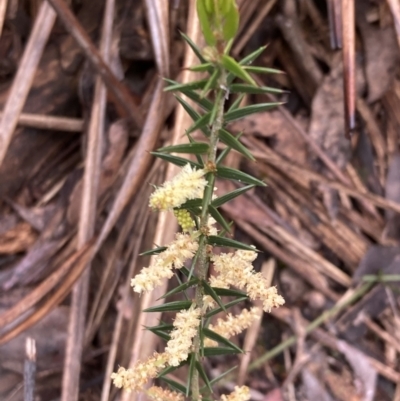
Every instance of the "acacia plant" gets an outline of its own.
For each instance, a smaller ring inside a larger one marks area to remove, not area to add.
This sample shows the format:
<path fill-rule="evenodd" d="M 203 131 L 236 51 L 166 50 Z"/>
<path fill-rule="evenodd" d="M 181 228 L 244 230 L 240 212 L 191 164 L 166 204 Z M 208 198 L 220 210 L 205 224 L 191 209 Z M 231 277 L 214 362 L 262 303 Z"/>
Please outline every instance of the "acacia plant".
<path fill-rule="evenodd" d="M 163 323 L 147 329 L 168 342 L 164 352 L 156 353 L 146 360 L 138 362 L 132 369 L 119 368 L 112 376 L 115 385 L 126 390 L 143 392 L 150 398 L 156 400 L 181 400 L 189 396 L 193 401 L 213 399 L 212 385 L 219 379 L 210 380 L 203 366 L 204 358 L 218 355 L 235 354 L 244 352 L 228 339 L 247 328 L 262 313 L 257 308 L 245 309 L 238 315 L 227 314 L 226 319 L 219 319 L 215 325 L 210 323 L 210 318 L 218 313 L 223 313 L 236 304 L 250 300 L 261 300 L 265 312 L 283 304 L 284 300 L 260 273 L 255 272 L 252 265 L 257 256 L 257 250 L 253 247 L 229 238 L 230 226 L 219 210 L 222 205 L 256 186 L 265 186 L 264 182 L 244 172 L 223 166 L 224 159 L 233 149 L 251 160 L 255 160 L 248 149 L 226 129 L 227 124 L 248 115 L 273 108 L 278 103 L 265 103 L 241 107 L 241 101 L 246 94 L 256 94 L 269 92 L 280 93 L 277 89 L 257 86 L 250 73 L 279 73 L 275 69 L 250 66 L 265 48 L 259 49 L 238 62 L 228 55 L 238 27 L 239 15 L 235 0 L 197 0 L 197 10 L 207 47 L 201 50 L 186 36 L 182 36 L 199 59 L 199 64 L 191 67 L 193 71 L 202 72 L 206 78 L 185 84 L 169 80 L 167 90 L 181 93 L 198 105 L 199 112 L 178 95 L 177 99 L 193 120 L 193 124 L 186 132 L 188 143 L 161 148 L 154 155 L 168 162 L 180 166 L 181 170 L 174 178 L 155 190 L 150 198 L 150 207 L 156 211 L 174 213 L 181 228 L 172 243 L 145 253 L 154 255 L 152 263 L 132 279 L 133 290 L 138 293 L 149 292 L 176 274 L 180 284 L 163 296 L 167 299 L 172 295 L 181 294 L 185 299 L 149 308 L 145 312 L 175 311 L 176 316 L 172 324 Z M 238 188 L 220 197 L 214 195 L 214 185 L 217 178 L 236 181 Z M 249 388 L 237 386 L 229 396 L 222 396 L 222 400 L 239 401 L 249 400 Z M 184 386 L 168 378 L 167 374 L 186 365 L 187 381 Z M 171 390 L 155 386 L 149 387 L 148 382 L 156 378 L 170 386 Z M 192 133 L 200 129 L 204 137 L 203 141 L 193 140 Z M 195 161 L 190 158 L 179 157 L 172 154 L 192 154 Z M 234 249 L 229 253 L 217 252 L 220 247 Z M 215 275 L 208 276 L 210 263 L 214 266 Z M 230 296 L 232 301 L 224 303 L 221 296 Z M 216 151 L 219 142 L 225 145 L 223 151 Z M 194 299 L 190 299 L 188 292 L 194 293 Z"/>

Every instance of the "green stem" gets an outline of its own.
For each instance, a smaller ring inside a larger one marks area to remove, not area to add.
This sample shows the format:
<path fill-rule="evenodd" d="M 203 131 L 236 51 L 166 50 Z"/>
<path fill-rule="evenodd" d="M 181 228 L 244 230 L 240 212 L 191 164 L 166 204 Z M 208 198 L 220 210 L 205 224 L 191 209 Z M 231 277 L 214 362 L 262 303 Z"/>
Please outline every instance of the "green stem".
<path fill-rule="evenodd" d="M 203 195 L 202 210 L 200 221 L 200 229 L 203 233 L 200 238 L 199 242 L 198 257 L 198 262 L 196 266 L 195 272 L 200 281 L 196 288 L 195 299 L 196 304 L 201 310 L 203 307 L 203 302 L 204 290 L 202 284 L 202 280 L 206 280 L 209 264 L 207 254 L 207 237 L 204 232 L 207 230 L 209 216 L 208 209 L 211 202 L 214 189 L 215 176 L 214 172 L 209 172 L 206 177 L 208 182 Z M 225 89 L 219 89 L 216 95 L 214 112 L 215 117 L 212 122 L 209 151 L 206 164 L 209 168 L 216 165 L 216 157 L 219 131 L 223 126 L 223 121 L 225 101 Z M 193 401 L 200 401 L 199 375 L 196 369 L 193 375 L 191 388 Z M 198 333 L 194 339 L 193 344 L 196 361 L 200 361 L 201 342 L 200 327 Z M 225 88 L 227 83 L 226 80 L 226 72 L 222 69 L 219 85 L 220 88 Z"/>

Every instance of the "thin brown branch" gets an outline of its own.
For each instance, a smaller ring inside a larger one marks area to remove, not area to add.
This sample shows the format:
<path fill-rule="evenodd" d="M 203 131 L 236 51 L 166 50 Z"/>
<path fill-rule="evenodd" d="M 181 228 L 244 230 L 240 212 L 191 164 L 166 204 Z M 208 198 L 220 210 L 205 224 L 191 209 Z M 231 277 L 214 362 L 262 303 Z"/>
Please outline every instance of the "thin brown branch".
<path fill-rule="evenodd" d="M 56 18 L 56 14 L 50 5 L 45 0 L 41 6 L 25 49 L 5 105 L 3 111 L 3 115 L 0 122 L 0 166 L 3 162 L 13 134 L 18 122 L 19 116 L 25 103 L 28 93 L 32 85 L 36 70 Z"/>
<path fill-rule="evenodd" d="M 103 143 L 107 91 L 99 75 L 95 83 L 95 89 L 88 134 L 87 154 L 83 179 L 83 189 L 77 240 L 78 249 L 84 245 L 94 234 L 98 192 L 101 172 L 101 155 Z M 88 303 L 90 272 L 90 265 L 89 263 L 81 278 L 75 285 L 72 292 L 71 307 L 63 375 L 61 401 L 77 401 L 79 396 L 79 383 L 82 354 L 84 340 L 86 312 Z M 112 35 L 115 4 L 114 0 L 107 0 L 105 8 L 101 41 L 101 52 L 105 61 L 109 62 Z"/>
<path fill-rule="evenodd" d="M 119 104 L 127 113 L 132 120 L 138 127 L 142 127 L 142 116 L 132 97 L 127 89 L 115 76 L 105 62 L 88 35 L 77 19 L 70 10 L 63 0 L 47 0 L 54 9 L 65 28 L 74 38 L 86 56 L 88 60 L 96 71 L 102 78 L 109 91 L 114 95 L 115 99 Z"/>
<path fill-rule="evenodd" d="M 355 72 L 355 9 L 354 0 L 342 0 L 342 24 L 343 46 L 342 53 L 343 57 L 344 79 L 344 92 L 345 114 L 346 135 L 350 138 L 350 132 L 355 129 L 356 92 Z"/>

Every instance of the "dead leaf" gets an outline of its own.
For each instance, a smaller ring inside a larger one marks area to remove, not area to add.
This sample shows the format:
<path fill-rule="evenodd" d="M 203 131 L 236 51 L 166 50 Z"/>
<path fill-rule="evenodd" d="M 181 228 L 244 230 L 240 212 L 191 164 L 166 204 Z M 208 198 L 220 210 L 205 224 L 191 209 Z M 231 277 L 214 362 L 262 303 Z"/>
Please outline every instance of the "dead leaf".
<path fill-rule="evenodd" d="M 304 368 L 301 373 L 302 379 L 303 384 L 305 393 L 308 400 L 329 401 L 334 401 L 327 391 L 321 383 L 319 379 L 312 373 L 310 371 L 308 368 Z"/>
<path fill-rule="evenodd" d="M 361 387 L 358 382 L 355 386 L 359 389 L 359 393 L 361 393 L 361 397 L 360 400 L 365 401 L 373 401 L 374 397 L 377 380 L 377 372 L 370 364 L 368 359 L 365 354 L 361 352 L 344 341 L 339 340 L 337 343 L 339 351 L 343 353 L 348 361 L 352 368 L 354 373 L 359 381 L 361 381 Z"/>
<path fill-rule="evenodd" d="M 23 362 L 25 357 L 25 341 L 27 337 L 31 337 L 36 341 L 37 357 L 37 362 L 39 369 L 49 369 L 53 366 L 58 366 L 62 363 L 65 347 L 65 343 L 68 330 L 67 330 L 69 315 L 69 307 L 65 306 L 59 306 L 51 312 L 35 325 L 27 330 L 22 334 L 0 347 L 0 367 L 5 361 L 9 367 L 11 364 L 16 367 L 20 365 L 22 373 Z M 3 312 L 3 307 L 0 311 Z"/>
<path fill-rule="evenodd" d="M 279 388 L 275 388 L 275 389 L 266 394 L 265 399 L 264 397 L 263 401 L 284 401 L 283 395 L 281 389 Z"/>
<path fill-rule="evenodd" d="M 368 87 L 368 102 L 372 103 L 380 99 L 390 87 L 393 82 L 397 66 L 400 58 L 396 36 L 393 25 L 388 25 L 384 27 L 376 27 L 366 21 L 367 2 L 359 2 L 357 17 L 357 25 L 361 34 L 366 61 L 365 70 Z"/>
<path fill-rule="evenodd" d="M 245 135 L 252 135 L 267 138 L 270 145 L 276 152 L 301 165 L 307 164 L 307 150 L 304 142 L 297 134 L 293 133 L 293 129 L 289 126 L 281 112 L 277 110 L 273 110 L 269 112 L 258 113 L 240 120 L 231 125 L 233 132 L 244 132 Z M 297 115 L 296 120 L 301 126 L 306 127 L 306 119 Z"/>
<path fill-rule="evenodd" d="M 12 254 L 21 252 L 25 251 L 30 248 L 37 238 L 37 234 L 30 224 L 24 222 L 20 222 L 14 227 L 5 233 L 0 236 L 0 254 Z"/>

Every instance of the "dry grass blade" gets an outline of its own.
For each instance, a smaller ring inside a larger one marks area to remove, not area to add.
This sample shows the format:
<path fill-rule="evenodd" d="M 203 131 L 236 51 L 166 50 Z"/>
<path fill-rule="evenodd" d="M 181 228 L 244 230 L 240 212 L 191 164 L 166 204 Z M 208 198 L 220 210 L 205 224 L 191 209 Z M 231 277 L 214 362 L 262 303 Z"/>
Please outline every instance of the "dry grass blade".
<path fill-rule="evenodd" d="M 13 135 L 15 129 L 21 112 L 32 84 L 37 67 L 48 39 L 56 18 L 56 14 L 47 1 L 44 1 L 41 6 L 21 60 L 3 111 L 3 115 L 0 122 L 0 165 L 2 164 Z"/>
<path fill-rule="evenodd" d="M 355 59 L 355 7 L 354 0 L 342 0 L 342 21 L 343 43 L 343 57 L 344 79 L 344 91 L 345 113 L 346 134 L 350 139 L 350 132 L 355 129 L 355 110 L 356 106 Z"/>
<path fill-rule="evenodd" d="M 106 102 L 107 91 L 99 75 L 95 83 L 95 89 L 88 134 L 87 153 L 83 181 L 83 188 L 77 239 L 78 248 L 82 247 L 94 234 L 98 192 L 101 172 L 101 156 L 103 144 Z M 90 263 L 74 287 L 72 293 L 70 317 L 63 375 L 62 392 L 61 401 L 76 401 L 79 396 L 79 381 L 85 329 L 85 321 L 88 302 L 90 271 Z M 105 62 L 109 62 L 112 35 L 115 4 L 114 0 L 106 0 L 101 41 L 101 52 Z"/>
<path fill-rule="evenodd" d="M 132 120 L 138 127 L 142 127 L 142 121 L 141 114 L 127 89 L 115 76 L 103 59 L 91 40 L 89 36 L 69 9 L 63 0 L 48 0 L 48 1 L 57 13 L 57 15 L 64 25 L 65 29 L 72 35 L 87 57 L 90 62 L 97 72 L 102 78 L 107 88 L 115 97 L 115 99 L 119 104 L 127 113 Z"/>

